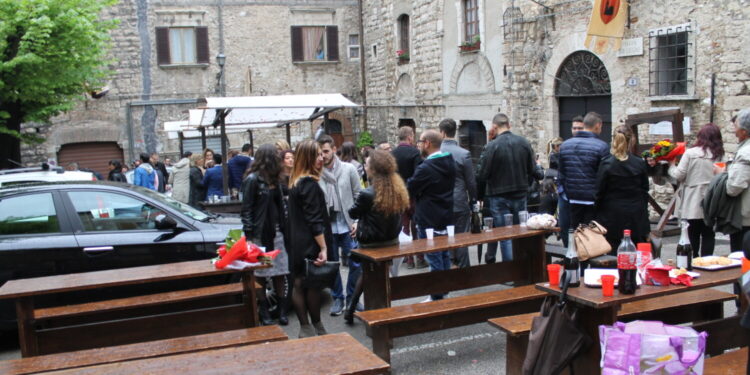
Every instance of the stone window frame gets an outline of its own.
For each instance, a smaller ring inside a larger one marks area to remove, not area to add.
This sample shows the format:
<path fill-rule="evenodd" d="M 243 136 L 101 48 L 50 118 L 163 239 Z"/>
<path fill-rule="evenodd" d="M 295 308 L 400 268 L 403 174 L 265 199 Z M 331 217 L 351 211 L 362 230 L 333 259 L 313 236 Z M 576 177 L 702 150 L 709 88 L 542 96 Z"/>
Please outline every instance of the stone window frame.
<path fill-rule="evenodd" d="M 359 61 L 362 53 L 361 48 L 360 34 L 356 33 L 352 34 L 348 34 L 347 43 L 347 56 L 350 61 Z M 357 57 L 352 57 L 352 53 L 353 49 L 357 51 Z M 356 37 L 357 43 L 352 45 L 352 37 Z"/>
<path fill-rule="evenodd" d="M 159 26 L 155 28 L 157 65 L 162 68 L 172 68 L 199 67 L 203 68 L 209 66 L 210 62 L 210 53 L 209 44 L 208 27 L 204 26 L 186 25 L 171 25 L 169 26 Z M 173 62 L 171 55 L 171 43 L 170 39 L 172 29 L 193 29 L 195 57 L 195 61 L 180 63 Z"/>
<path fill-rule="evenodd" d="M 339 48 L 338 35 L 339 31 L 337 25 L 303 24 L 305 25 L 294 25 L 290 27 L 291 51 L 292 63 L 301 65 L 306 64 L 330 64 L 339 62 Z M 304 53 L 303 28 L 309 27 L 324 27 L 325 57 L 321 60 L 304 60 Z"/>
<path fill-rule="evenodd" d="M 695 28 L 690 22 L 681 24 L 675 25 L 649 30 L 649 58 L 648 62 L 649 66 L 649 101 L 658 101 L 699 100 L 695 95 L 696 62 L 695 53 Z M 671 69 L 659 66 L 660 62 L 669 59 L 675 59 L 675 56 L 659 57 L 659 53 L 663 52 L 665 47 L 661 44 L 665 37 L 675 36 L 681 34 L 685 36 L 684 41 L 680 41 L 676 44 L 669 45 L 665 46 L 677 48 L 681 46 L 685 49 L 684 54 L 685 61 L 683 70 L 684 74 L 684 81 L 685 89 L 684 93 L 676 93 L 669 90 L 665 92 L 661 87 L 666 83 L 678 81 L 671 81 L 669 77 L 665 77 L 665 72 Z"/>

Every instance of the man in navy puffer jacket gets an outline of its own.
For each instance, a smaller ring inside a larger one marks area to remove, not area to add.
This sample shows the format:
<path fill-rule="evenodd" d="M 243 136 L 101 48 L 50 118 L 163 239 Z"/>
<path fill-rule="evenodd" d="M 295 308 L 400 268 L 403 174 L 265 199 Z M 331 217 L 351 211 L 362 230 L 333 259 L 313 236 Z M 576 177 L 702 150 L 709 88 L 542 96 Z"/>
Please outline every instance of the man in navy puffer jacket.
<path fill-rule="evenodd" d="M 559 174 L 558 178 L 570 203 L 570 228 L 575 228 L 581 223 L 587 223 L 594 218 L 594 205 L 596 190 L 596 178 L 600 163 L 609 153 L 609 145 L 598 138 L 602 127 L 602 119 L 600 115 L 594 112 L 589 112 L 584 119 L 584 130 L 576 133 L 574 137 L 569 139 L 563 143 L 560 149 L 559 168 Z"/>

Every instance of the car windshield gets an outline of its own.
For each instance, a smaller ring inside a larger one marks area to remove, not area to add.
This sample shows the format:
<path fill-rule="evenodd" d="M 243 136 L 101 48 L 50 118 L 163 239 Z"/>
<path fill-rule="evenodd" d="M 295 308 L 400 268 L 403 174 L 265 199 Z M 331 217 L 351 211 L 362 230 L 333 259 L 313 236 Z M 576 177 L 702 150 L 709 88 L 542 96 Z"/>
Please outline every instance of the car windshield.
<path fill-rule="evenodd" d="M 207 221 L 211 216 L 208 214 L 176 200 L 170 197 L 154 191 L 149 189 L 141 188 L 138 191 L 160 202 L 180 211 L 182 213 L 196 220 L 201 221 Z"/>

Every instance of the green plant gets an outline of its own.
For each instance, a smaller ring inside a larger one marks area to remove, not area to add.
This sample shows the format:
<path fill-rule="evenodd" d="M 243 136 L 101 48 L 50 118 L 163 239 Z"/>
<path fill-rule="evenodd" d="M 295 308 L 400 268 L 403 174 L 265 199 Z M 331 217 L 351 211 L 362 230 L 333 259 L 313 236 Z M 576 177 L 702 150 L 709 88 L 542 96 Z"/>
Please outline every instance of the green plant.
<path fill-rule="evenodd" d="M 465 41 L 460 45 L 463 47 L 473 47 L 478 45 L 481 41 L 480 37 L 479 35 L 475 35 L 471 40 Z"/>
<path fill-rule="evenodd" d="M 357 148 L 360 149 L 365 146 L 373 146 L 373 139 L 371 134 L 367 131 L 364 131 L 360 133 L 357 143 Z"/>

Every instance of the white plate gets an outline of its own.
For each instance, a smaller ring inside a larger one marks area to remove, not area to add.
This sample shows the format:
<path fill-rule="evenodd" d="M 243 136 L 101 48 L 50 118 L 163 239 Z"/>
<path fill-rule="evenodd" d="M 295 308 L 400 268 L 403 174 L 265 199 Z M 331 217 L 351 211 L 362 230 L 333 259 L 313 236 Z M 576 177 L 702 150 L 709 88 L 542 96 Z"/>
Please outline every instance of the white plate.
<path fill-rule="evenodd" d="M 730 253 L 727 257 L 731 259 L 736 259 L 741 261 L 741 260 L 744 256 L 744 252 L 742 251 L 737 251 Z"/>
<path fill-rule="evenodd" d="M 719 265 L 701 266 L 693 265 L 693 268 L 708 270 L 717 270 L 730 268 L 737 267 L 741 266 L 741 260 L 729 258 L 732 262 L 732 264 L 726 265 Z M 716 256 L 704 256 L 706 257 L 701 257 L 705 259 L 719 258 Z"/>
<path fill-rule="evenodd" d="M 698 278 L 700 275 L 700 273 L 688 271 L 687 274 L 694 278 Z M 676 269 L 671 269 L 669 275 L 672 278 L 676 278 L 677 276 L 675 272 L 678 270 Z"/>
<path fill-rule="evenodd" d="M 601 281 L 600 279 L 602 275 L 611 275 L 615 276 L 615 288 L 618 285 L 619 273 L 618 269 L 604 269 L 590 268 L 585 270 L 584 283 L 586 286 L 598 288 L 601 287 Z M 640 285 L 642 284 L 640 277 L 637 277 L 637 284 Z"/>

